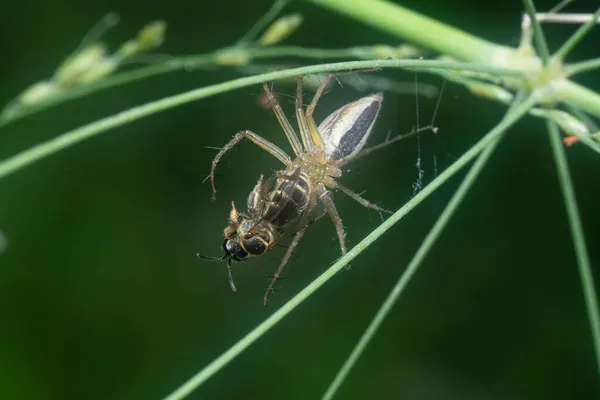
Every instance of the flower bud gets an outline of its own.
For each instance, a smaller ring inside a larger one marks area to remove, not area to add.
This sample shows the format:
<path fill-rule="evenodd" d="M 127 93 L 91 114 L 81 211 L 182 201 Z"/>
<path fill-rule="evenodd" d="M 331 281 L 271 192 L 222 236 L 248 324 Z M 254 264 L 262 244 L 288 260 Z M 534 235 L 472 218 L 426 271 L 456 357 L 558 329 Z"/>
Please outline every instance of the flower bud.
<path fill-rule="evenodd" d="M 271 24 L 259 40 L 260 44 L 267 46 L 276 44 L 281 42 L 290 36 L 295 31 L 299 28 L 303 20 L 302 14 L 294 13 L 281 17 Z"/>

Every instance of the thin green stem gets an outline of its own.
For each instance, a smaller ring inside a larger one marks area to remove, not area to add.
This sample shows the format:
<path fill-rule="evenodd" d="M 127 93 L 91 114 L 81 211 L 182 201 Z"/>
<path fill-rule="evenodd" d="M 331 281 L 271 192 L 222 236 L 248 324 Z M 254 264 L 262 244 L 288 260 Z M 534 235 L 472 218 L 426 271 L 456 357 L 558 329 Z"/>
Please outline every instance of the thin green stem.
<path fill-rule="evenodd" d="M 597 365 L 599 376 L 600 374 L 600 317 L 597 298 L 591 266 L 587 251 L 583 229 L 575 196 L 573 185 L 570 174 L 564 149 L 560 139 L 560 135 L 555 124 L 549 121 L 547 122 L 549 133 L 549 137 L 557 168 L 559 182 L 562 191 L 569 223 L 583 291 L 588 318 L 590 326 Z"/>
<path fill-rule="evenodd" d="M 597 123 L 596 123 L 584 113 L 584 112 L 577 108 L 571 105 L 567 104 L 567 110 L 577 118 L 581 121 L 585 123 L 591 130 L 593 132 L 599 132 L 600 128 Z"/>
<path fill-rule="evenodd" d="M 344 58 L 355 58 L 361 60 L 378 59 L 377 48 L 372 46 L 361 46 L 337 49 L 309 48 L 294 46 L 276 46 L 263 48 L 225 48 L 211 53 L 177 57 L 171 59 L 167 62 L 140 68 L 130 71 L 118 73 L 95 82 L 75 87 L 66 91 L 59 93 L 44 101 L 34 105 L 23 107 L 15 107 L 3 111 L 0 115 L 0 128 L 10 123 L 70 100 L 86 96 L 98 91 L 152 77 L 158 75 L 183 70 L 191 71 L 217 65 L 223 65 L 223 55 L 233 52 L 242 59 L 246 58 L 248 63 L 254 59 L 289 57 L 299 57 L 307 59 L 316 59 L 320 60 Z"/>
<path fill-rule="evenodd" d="M 541 57 L 543 62 L 545 65 L 549 63 L 550 55 L 547 43 L 542 29 L 538 20 L 536 16 L 536 10 L 532 0 L 523 0 L 523 3 L 530 18 L 532 27 L 534 32 L 534 37 L 536 44 L 537 50 Z"/>
<path fill-rule="evenodd" d="M 398 38 L 403 38 L 420 45 L 420 47 L 432 49 L 455 58 L 477 61 L 489 65 L 503 66 L 521 71 L 525 73 L 532 73 L 535 81 L 535 75 L 540 73 L 540 60 L 536 57 L 520 54 L 517 50 L 478 39 L 455 28 L 451 28 L 432 19 L 422 16 L 403 7 L 386 1 L 342 0 L 309 0 L 309 1 L 371 26 L 381 31 L 389 33 Z M 561 101 L 572 104 L 590 114 L 600 117 L 600 94 L 594 92 L 566 79 L 552 80 L 548 86 L 551 90 L 546 92 L 547 98 L 546 102 Z M 512 82 L 508 79 L 504 82 L 509 88 L 517 90 L 524 87 L 523 82 Z M 533 24 L 537 20 L 532 18 Z"/>
<path fill-rule="evenodd" d="M 569 77 L 578 73 L 587 72 L 600 68 L 600 58 L 595 58 L 588 60 L 584 61 L 570 64 L 565 67 L 565 71 L 567 76 Z"/>
<path fill-rule="evenodd" d="M 587 22 L 579 27 L 579 29 L 555 52 L 554 57 L 561 60 L 565 59 L 568 54 L 585 36 L 594 26 L 600 16 L 600 8 L 598 8 L 591 19 Z"/>
<path fill-rule="evenodd" d="M 502 134 L 528 111 L 535 103 L 535 98 L 531 95 L 528 100 L 522 103 L 515 101 L 504 118 L 487 136 L 493 135 L 494 139 L 490 141 L 471 168 L 461 184 L 424 240 L 417 252 L 382 305 L 332 382 L 323 396 L 322 400 L 328 400 L 332 399 L 365 349 L 381 326 L 384 320 L 418 269 L 467 193 L 489 159 L 500 140 Z"/>
<path fill-rule="evenodd" d="M 547 13 L 552 14 L 558 13 L 559 12 L 563 9 L 569 4 L 575 0 L 564 0 L 562 1 L 547 11 Z"/>
<path fill-rule="evenodd" d="M 224 367 L 242 352 L 274 326 L 282 319 L 336 274 L 396 223 L 480 153 L 486 147 L 497 139 L 501 132 L 502 127 L 499 125 L 479 141 L 428 185 L 419 192 L 399 210 L 372 232 L 364 239 L 310 284 L 240 340 L 196 374 L 171 394 L 164 400 L 176 400 L 184 398 Z M 525 107 L 530 107 L 534 104 L 535 100 L 531 98 L 519 108 L 520 115 L 526 111 Z M 507 120 L 503 120 L 501 124 L 507 124 Z"/>
<path fill-rule="evenodd" d="M 509 48 L 492 43 L 435 20 L 419 14 L 399 5 L 386 1 L 340 0 L 310 0 L 311 2 L 336 11 L 343 15 L 359 20 L 380 30 L 405 38 L 413 43 L 462 60 L 468 60 L 485 63 L 489 63 L 491 58 L 496 55 L 498 49 L 511 50 Z"/>
<path fill-rule="evenodd" d="M 239 39 L 236 45 L 241 47 L 247 45 L 254 40 L 261 31 L 270 23 L 274 20 L 281 11 L 289 2 L 289 0 L 275 0 L 271 7 L 252 27 L 243 37 Z"/>
<path fill-rule="evenodd" d="M 372 91 L 383 91 L 387 93 L 394 93 L 416 95 L 427 98 L 436 98 L 438 95 L 438 85 L 419 82 L 417 91 L 414 82 L 406 82 L 378 74 L 362 74 L 358 80 L 356 75 L 349 74 L 338 76 L 337 79 L 343 87 L 351 87 L 359 92 Z M 283 64 L 263 64 L 255 64 L 239 67 L 238 70 L 244 75 L 253 75 L 288 68 Z M 303 82 L 303 87 L 310 90 L 316 90 L 320 85 L 327 74 L 323 73 L 310 76 L 306 76 Z M 295 88 L 297 84 L 297 76 L 285 79 L 281 79 L 278 84 L 290 85 Z M 435 75 L 441 70 L 434 69 L 427 71 Z"/>
<path fill-rule="evenodd" d="M 38 160 L 55 153 L 81 141 L 106 131 L 177 106 L 217 94 L 248 86 L 292 76 L 312 74 L 329 71 L 340 71 L 387 67 L 392 68 L 439 68 L 469 70 L 485 72 L 494 71 L 520 76 L 519 72 L 484 66 L 470 64 L 429 60 L 373 60 L 371 61 L 358 61 L 323 64 L 279 71 L 248 77 L 240 78 L 226 82 L 193 90 L 141 105 L 108 117 L 99 120 L 63 134 L 58 137 L 35 146 L 1 162 L 0 167 L 0 179 Z"/>
<path fill-rule="evenodd" d="M 431 72 L 444 77 L 448 80 L 464 86 L 473 94 L 477 96 L 483 97 L 506 104 L 514 103 L 512 93 L 506 89 L 497 85 L 472 79 L 446 70 L 436 70 Z M 598 126 L 579 109 L 566 102 L 566 106 L 576 118 L 585 123 L 595 133 L 599 131 Z M 582 144 L 587 146 L 594 151 L 600 153 L 600 144 L 592 139 L 588 131 L 584 134 L 576 130 L 568 132 L 579 137 Z M 555 113 L 545 108 L 532 108 L 528 111 L 531 115 L 542 118 L 560 118 Z"/>
<path fill-rule="evenodd" d="M 38 104 L 27 106 L 16 106 L 5 109 L 0 116 L 0 127 L 4 126 L 16 121 L 72 99 L 80 98 L 101 90 L 140 80 L 164 73 L 185 69 L 188 64 L 186 64 L 186 57 L 178 59 L 174 59 L 163 64 L 154 65 L 116 74 L 93 83 L 81 85 L 60 93 Z M 190 64 L 190 68 L 199 68 L 211 64 L 211 55 L 204 55 L 202 56 L 194 56 L 196 59 L 194 64 Z"/>
<path fill-rule="evenodd" d="M 556 80 L 551 85 L 552 92 L 554 96 L 554 100 L 563 102 L 571 105 L 599 118 L 600 118 L 600 96 L 595 92 L 583 86 L 568 80 Z"/>

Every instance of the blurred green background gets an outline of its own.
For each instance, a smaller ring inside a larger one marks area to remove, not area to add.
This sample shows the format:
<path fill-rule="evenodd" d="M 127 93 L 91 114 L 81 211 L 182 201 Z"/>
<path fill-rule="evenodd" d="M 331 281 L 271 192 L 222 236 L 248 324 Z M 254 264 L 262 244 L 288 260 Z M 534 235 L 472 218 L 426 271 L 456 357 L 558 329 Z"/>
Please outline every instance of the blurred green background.
<path fill-rule="evenodd" d="M 217 201 L 212 203 L 209 184 L 202 184 L 215 151 L 204 146 L 220 146 L 240 129 L 251 129 L 285 147 L 284 137 L 272 113 L 258 107 L 259 85 L 191 103 L 102 134 L 3 179 L 0 183 L 0 229 L 9 241 L 0 261 L 0 399 L 160 399 L 233 344 L 315 278 L 339 256 L 333 225 L 325 217 L 310 227 L 268 307 L 262 307 L 262 294 L 285 249 L 279 248 L 262 257 L 233 266 L 238 292 L 230 292 L 224 266 L 196 259 L 196 251 L 218 256 L 231 199 L 242 205 L 258 176 L 279 167 L 277 161 L 246 142 L 219 168 Z M 451 223 L 339 392 L 338 398 L 485 399 L 598 399 L 600 386 L 568 227 L 543 122 L 528 117 L 511 130 Z M 323 393 L 460 182 L 455 177 L 354 261 L 352 271 L 339 274 L 247 351 L 195 392 L 190 398 L 317 398 Z M 172 55 L 208 52 L 235 43 L 270 6 L 270 1 L 123 1 L 85 2 L 66 0 L 47 2 L 25 0 L 4 5 L 0 29 L 3 56 L 0 101 L 6 104 L 28 85 L 50 75 L 92 25 L 109 11 L 119 11 L 122 22 L 102 39 L 114 49 L 142 26 L 155 18 L 168 22 L 167 40 L 160 51 Z M 7 126 L 0 131 L 0 159 L 88 122 L 161 97 L 240 76 L 228 68 L 172 73 L 95 94 Z M 501 118 L 505 107 L 471 96 L 463 88 L 447 84 L 437 115 L 438 135 L 421 135 L 421 155 L 425 184 L 457 158 Z M 413 138 L 352 164 L 342 182 L 371 199 L 395 210 L 411 198 L 417 175 L 417 141 Z M 491 40 L 510 45 L 518 44 L 521 2 L 435 1 L 403 2 L 411 8 Z M 306 22 L 286 43 L 329 48 L 399 42 L 391 37 L 310 4 L 294 3 L 287 9 L 302 12 Z M 580 145 L 567 149 L 593 266 L 599 263 L 597 156 Z M 387 94 L 372 144 L 383 140 L 387 132 L 408 132 L 416 124 L 415 95 Z M 347 228 L 349 245 L 353 246 L 380 223 L 379 216 L 338 195 L 338 208 Z M 316 120 L 362 94 L 346 86 L 324 96 Z M 598 28 L 573 52 L 573 59 L 597 57 Z M 548 38 L 556 49 L 574 28 L 548 27 Z M 422 125 L 430 121 L 436 100 L 420 98 L 419 117 Z M 414 73 L 388 70 L 378 74 L 413 83 Z M 578 80 L 596 91 L 600 90 L 597 71 Z M 441 85 L 441 78 L 418 74 L 419 82 Z M 568 10 L 593 12 L 583 1 Z M 293 95 L 293 87 L 275 84 L 275 89 Z M 283 106 L 293 116 L 292 102 L 283 96 Z M 537 2 L 539 10 L 551 8 L 552 2 Z"/>

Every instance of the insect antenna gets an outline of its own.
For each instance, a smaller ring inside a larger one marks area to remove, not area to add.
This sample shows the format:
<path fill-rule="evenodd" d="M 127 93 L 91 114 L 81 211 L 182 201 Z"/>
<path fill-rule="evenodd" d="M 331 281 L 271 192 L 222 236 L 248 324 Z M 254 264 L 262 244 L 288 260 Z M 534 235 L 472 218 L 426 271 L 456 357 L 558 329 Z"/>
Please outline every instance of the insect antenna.
<path fill-rule="evenodd" d="M 237 291 L 233 278 L 231 268 L 231 258 L 228 258 L 227 262 L 228 274 L 228 278 L 230 286 L 233 292 L 235 292 Z"/>
<path fill-rule="evenodd" d="M 227 258 L 227 254 L 222 257 L 214 257 L 201 255 L 200 253 L 196 253 L 197 257 L 207 260 L 212 261 L 218 262 L 223 261 Z"/>
<path fill-rule="evenodd" d="M 228 256 L 226 253 L 224 256 L 220 257 L 205 256 L 200 254 L 201 253 L 196 253 L 197 257 L 207 260 L 216 262 L 220 262 L 225 260 L 227 258 L 228 279 L 231 289 L 235 292 L 237 291 L 233 278 L 231 268 L 231 258 L 228 258 Z"/>

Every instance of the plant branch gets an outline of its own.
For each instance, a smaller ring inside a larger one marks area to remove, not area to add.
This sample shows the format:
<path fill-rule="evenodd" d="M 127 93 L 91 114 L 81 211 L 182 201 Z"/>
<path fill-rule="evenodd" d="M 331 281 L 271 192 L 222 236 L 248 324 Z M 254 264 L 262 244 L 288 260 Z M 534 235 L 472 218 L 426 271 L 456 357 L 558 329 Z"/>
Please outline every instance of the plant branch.
<path fill-rule="evenodd" d="M 377 29 L 418 44 L 422 47 L 432 49 L 450 57 L 514 69 L 525 73 L 540 74 L 540 60 L 536 57 L 527 56 L 520 53 L 515 49 L 488 42 L 429 18 L 418 14 L 403 7 L 383 0 L 374 1 L 352 0 L 307 0 L 313 3 L 329 9 L 369 25 Z M 549 86 L 550 90 L 546 92 L 547 101 L 563 101 L 599 118 L 600 116 L 600 94 L 594 92 L 566 79 L 557 79 L 542 85 Z M 507 80 L 505 84 L 515 90 L 521 89 L 524 85 L 520 82 L 515 83 Z"/>
<path fill-rule="evenodd" d="M 569 105 L 567 105 L 567 110 L 577 118 L 588 126 L 592 132 L 599 132 L 600 128 L 596 122 L 595 122 L 579 109 L 573 106 Z"/>
<path fill-rule="evenodd" d="M 547 14 L 554 14 L 558 13 L 562 10 L 568 5 L 575 0 L 564 0 L 557 4 L 549 10 L 548 9 Z"/>
<path fill-rule="evenodd" d="M 186 56 L 175 57 L 166 62 L 145 67 L 140 67 L 130 71 L 117 73 L 94 82 L 74 87 L 66 91 L 61 92 L 38 104 L 7 109 L 0 114 L 0 127 L 67 101 L 89 95 L 98 91 L 148 78 L 153 76 L 182 70 L 191 71 L 220 65 L 231 66 L 247 65 L 251 60 L 287 57 L 297 57 L 322 60 L 344 58 L 355 58 L 361 60 L 370 60 L 388 57 L 381 57 L 379 46 L 360 46 L 336 49 L 312 48 L 307 48 L 295 46 L 276 46 L 274 47 L 246 48 L 226 48 L 210 53 Z"/>
<path fill-rule="evenodd" d="M 536 12 L 535 7 L 532 0 L 523 0 L 524 7 L 525 7 L 530 18 L 532 26 L 534 33 L 534 37 L 536 44 L 537 50 L 541 57 L 545 66 L 549 63 L 550 56 L 548 46 L 543 31 L 539 22 L 536 16 Z"/>
<path fill-rule="evenodd" d="M 266 28 L 267 25 L 274 20 L 281 11 L 289 2 L 289 0 L 275 0 L 271 7 L 251 28 L 243 37 L 239 39 L 236 45 L 241 47 L 247 45 L 254 40 L 261 31 Z"/>
<path fill-rule="evenodd" d="M 489 63 L 489 58 L 495 55 L 498 49 L 511 50 L 484 40 L 445 24 L 412 11 L 399 5 L 384 1 L 344 0 L 308 0 L 313 3 L 336 11 L 341 14 L 361 21 L 378 29 L 406 39 L 418 45 L 432 49 L 442 54 L 447 54 L 459 59 L 485 63 Z"/>
<path fill-rule="evenodd" d="M 600 96 L 599 94 L 576 83 L 565 79 L 552 82 L 551 87 L 552 95 L 556 101 L 560 101 L 574 106 L 588 113 L 600 118 Z"/>
<path fill-rule="evenodd" d="M 588 60 L 584 61 L 570 64 L 565 67 L 565 71 L 567 76 L 571 76 L 583 72 L 588 72 L 600 68 L 600 58 L 595 58 Z"/>
<path fill-rule="evenodd" d="M 547 121 L 549 137 L 556 164 L 560 186 L 562 191 L 569 223 L 582 286 L 588 318 L 590 326 L 598 371 L 600 376 L 600 317 L 596 292 L 594 285 L 593 275 L 587 251 L 583 229 L 565 153 L 556 124 Z"/>
<path fill-rule="evenodd" d="M 248 86 L 292 76 L 312 74 L 329 71 L 341 71 L 374 68 L 431 68 L 464 69 L 485 72 L 494 72 L 516 76 L 522 75 L 518 72 L 485 66 L 461 63 L 426 60 L 375 60 L 371 61 L 358 61 L 323 64 L 279 71 L 241 78 L 193 90 L 144 104 L 99 120 L 63 134 L 58 137 L 42 143 L 0 162 L 0 179 L 34 162 L 88 138 L 109 130 L 174 107 L 214 95 Z"/>
<path fill-rule="evenodd" d="M 564 59 L 568 54 L 583 38 L 594 26 L 600 16 L 600 8 L 598 8 L 589 21 L 579 27 L 579 28 L 556 52 L 554 56 L 559 59 Z"/>

